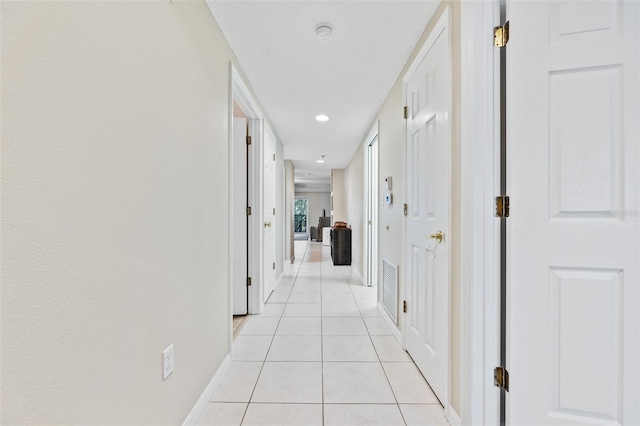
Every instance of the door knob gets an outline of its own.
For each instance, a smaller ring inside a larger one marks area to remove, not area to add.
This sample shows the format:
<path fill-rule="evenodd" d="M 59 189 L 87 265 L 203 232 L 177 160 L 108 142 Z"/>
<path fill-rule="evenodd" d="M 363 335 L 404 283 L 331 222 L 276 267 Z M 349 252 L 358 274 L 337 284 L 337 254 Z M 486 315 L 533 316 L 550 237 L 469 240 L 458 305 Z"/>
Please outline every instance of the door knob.
<path fill-rule="evenodd" d="M 432 234 L 425 237 L 425 238 L 430 239 L 434 239 L 439 243 L 441 243 L 443 241 L 444 237 L 443 231 L 439 230 L 434 234 Z"/>
<path fill-rule="evenodd" d="M 265 222 L 264 225 L 266 227 L 271 227 L 271 222 Z"/>

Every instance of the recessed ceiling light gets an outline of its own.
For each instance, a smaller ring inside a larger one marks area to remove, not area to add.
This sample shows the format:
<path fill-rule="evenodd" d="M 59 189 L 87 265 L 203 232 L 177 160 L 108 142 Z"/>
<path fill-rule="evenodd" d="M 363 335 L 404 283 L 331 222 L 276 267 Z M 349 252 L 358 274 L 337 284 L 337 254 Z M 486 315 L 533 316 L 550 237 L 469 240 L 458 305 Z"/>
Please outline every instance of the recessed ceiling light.
<path fill-rule="evenodd" d="M 317 163 L 324 163 L 325 161 L 324 162 L 325 155 L 320 156 L 322 157 L 321 159 L 317 160 Z"/>
<path fill-rule="evenodd" d="M 329 116 L 322 114 L 321 115 L 317 115 L 315 118 L 317 121 L 324 122 L 328 121 L 330 118 Z"/>
<path fill-rule="evenodd" d="M 333 33 L 333 28 L 331 24 L 325 23 L 319 23 L 315 28 L 315 32 L 316 36 L 319 40 L 323 41 L 327 40 L 331 38 Z"/>

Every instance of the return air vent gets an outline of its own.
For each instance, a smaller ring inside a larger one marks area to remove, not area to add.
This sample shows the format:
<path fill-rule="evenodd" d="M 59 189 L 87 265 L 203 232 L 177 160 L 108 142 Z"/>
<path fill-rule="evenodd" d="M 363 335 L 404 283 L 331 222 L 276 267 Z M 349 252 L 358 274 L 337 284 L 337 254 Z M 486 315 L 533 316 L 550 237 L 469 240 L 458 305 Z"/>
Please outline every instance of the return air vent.
<path fill-rule="evenodd" d="M 382 302 L 387 311 L 397 325 L 398 301 L 398 265 L 396 265 L 383 258 L 383 263 L 382 267 L 383 277 L 382 283 L 383 289 Z"/>

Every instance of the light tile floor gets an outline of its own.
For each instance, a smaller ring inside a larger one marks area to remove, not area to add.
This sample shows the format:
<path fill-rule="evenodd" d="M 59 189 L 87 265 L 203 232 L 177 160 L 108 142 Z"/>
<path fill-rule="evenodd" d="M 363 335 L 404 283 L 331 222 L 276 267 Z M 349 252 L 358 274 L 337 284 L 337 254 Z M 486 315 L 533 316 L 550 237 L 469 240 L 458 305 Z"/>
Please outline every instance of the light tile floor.
<path fill-rule="evenodd" d="M 262 314 L 250 317 L 233 343 L 232 365 L 199 421 L 199 425 L 275 425 L 279 426 L 336 425 L 447 425 L 441 405 L 411 359 L 398 343 L 376 307 L 376 289 L 363 286 L 349 266 L 333 266 L 330 257 L 330 248 L 315 242 L 295 241 L 296 262 L 286 267 L 284 278 L 269 299 Z"/>

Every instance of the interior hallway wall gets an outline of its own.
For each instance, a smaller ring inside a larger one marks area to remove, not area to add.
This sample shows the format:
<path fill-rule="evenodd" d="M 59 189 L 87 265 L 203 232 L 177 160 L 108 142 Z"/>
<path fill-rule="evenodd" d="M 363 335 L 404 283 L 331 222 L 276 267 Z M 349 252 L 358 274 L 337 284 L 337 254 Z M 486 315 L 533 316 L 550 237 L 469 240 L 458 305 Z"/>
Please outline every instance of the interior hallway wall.
<path fill-rule="evenodd" d="M 295 192 L 295 198 L 308 198 L 308 220 L 309 220 L 307 232 L 310 232 L 310 226 L 318 226 L 319 217 L 321 217 L 324 209 L 327 216 L 330 214 L 330 192 Z"/>
<path fill-rule="evenodd" d="M 352 229 L 352 266 L 362 279 L 364 279 L 366 263 L 365 255 L 366 249 L 366 227 L 367 221 L 366 217 L 367 212 L 364 204 L 366 187 L 364 180 L 364 144 L 360 144 L 345 171 L 345 183 L 346 195 L 345 200 L 347 215 L 347 221 Z"/>
<path fill-rule="evenodd" d="M 452 128 L 452 178 L 451 185 L 452 206 L 451 234 L 447 240 L 451 243 L 450 300 L 451 333 L 450 337 L 451 405 L 456 412 L 460 414 L 460 247 L 460 199 L 461 195 L 460 114 L 461 103 L 460 90 L 461 80 L 460 41 L 460 3 L 453 0 L 443 0 L 428 25 L 372 123 L 379 119 L 379 174 L 380 178 L 379 187 L 384 188 L 384 176 L 393 177 L 393 192 L 395 199 L 393 205 L 381 207 L 379 211 L 379 256 L 399 265 L 400 286 L 404 286 L 404 280 L 406 276 L 403 241 L 404 218 L 403 213 L 404 172 L 403 168 L 404 132 L 402 85 L 402 79 L 446 7 L 451 6 L 452 110 L 451 124 Z M 347 173 L 357 176 L 361 154 L 360 150 L 355 154 L 347 168 Z M 363 203 L 363 197 L 350 198 L 346 201 L 352 206 Z M 357 248 L 359 253 L 352 254 L 363 258 L 366 247 L 362 244 Z M 382 276 L 381 263 L 378 275 Z"/>
<path fill-rule="evenodd" d="M 293 263 L 295 258 L 294 241 L 294 210 L 295 188 L 295 169 L 292 160 L 284 160 L 284 167 L 285 193 L 285 216 L 284 239 L 285 249 L 284 260 Z"/>
<path fill-rule="evenodd" d="M 229 61 L 237 62 L 204 1 L 157 2 L 1 2 L 2 180 L 2 424 L 182 424 L 229 351 L 230 313 L 228 307 L 228 191 Z M 161 353 L 173 343 L 176 371 L 164 382 L 162 378 Z"/>

